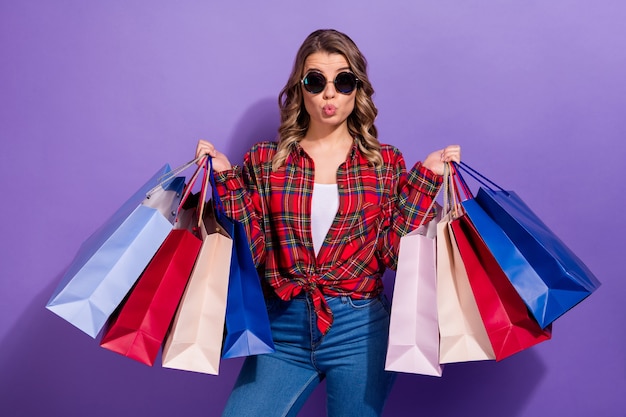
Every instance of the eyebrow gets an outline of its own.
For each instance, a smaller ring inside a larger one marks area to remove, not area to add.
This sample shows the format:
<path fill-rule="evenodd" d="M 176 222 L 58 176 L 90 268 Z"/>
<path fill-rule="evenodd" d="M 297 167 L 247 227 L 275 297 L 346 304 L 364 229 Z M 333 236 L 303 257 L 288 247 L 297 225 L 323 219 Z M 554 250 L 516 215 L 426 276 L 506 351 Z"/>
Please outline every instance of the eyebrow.
<path fill-rule="evenodd" d="M 304 74 L 305 74 L 312 71 L 316 71 L 322 73 L 324 72 L 316 67 L 307 68 L 309 69 L 305 68 Z M 352 72 L 351 68 L 349 66 L 345 66 L 347 67 L 344 67 L 337 69 L 337 73 L 344 71 L 348 71 Z"/>

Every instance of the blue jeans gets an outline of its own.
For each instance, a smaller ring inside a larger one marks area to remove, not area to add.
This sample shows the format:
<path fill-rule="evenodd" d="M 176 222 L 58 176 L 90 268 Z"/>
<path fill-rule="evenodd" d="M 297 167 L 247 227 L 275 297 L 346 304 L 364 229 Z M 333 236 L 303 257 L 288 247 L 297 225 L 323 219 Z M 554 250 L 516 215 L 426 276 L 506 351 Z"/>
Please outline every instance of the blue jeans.
<path fill-rule="evenodd" d="M 329 332 L 323 337 L 317 328 L 311 300 L 305 296 L 300 296 L 289 302 L 278 300 L 268 300 L 268 309 L 276 351 L 275 353 L 249 357 L 245 361 L 240 374 L 223 413 L 223 417 L 292 417 L 296 415 L 314 389 L 322 380 L 326 379 L 327 395 L 327 412 L 329 417 L 359 417 L 380 416 L 386 399 L 395 379 L 395 374 L 384 370 L 389 324 L 389 304 L 384 296 L 367 300 L 353 300 L 348 297 L 326 297 L 334 316 L 334 322 Z"/>

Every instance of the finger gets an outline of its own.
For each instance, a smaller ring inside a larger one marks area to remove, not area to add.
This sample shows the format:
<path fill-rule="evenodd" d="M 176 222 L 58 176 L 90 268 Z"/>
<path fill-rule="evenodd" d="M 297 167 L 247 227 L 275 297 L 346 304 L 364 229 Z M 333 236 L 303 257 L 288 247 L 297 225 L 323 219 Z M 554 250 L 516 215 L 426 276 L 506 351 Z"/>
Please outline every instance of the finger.
<path fill-rule="evenodd" d="M 203 143 L 199 143 L 197 147 L 196 154 L 199 157 L 205 155 L 211 155 L 212 157 L 216 156 L 216 152 L 214 147 L 211 143 L 205 142 Z"/>
<path fill-rule="evenodd" d="M 210 152 L 206 149 L 202 148 L 198 148 L 196 152 L 196 157 L 199 158 L 203 157 L 210 154 Z"/>
<path fill-rule="evenodd" d="M 460 162 L 460 158 L 461 150 L 459 145 L 451 145 L 447 147 L 446 147 L 443 152 L 442 160 L 446 162 L 454 161 L 456 162 Z"/>
<path fill-rule="evenodd" d="M 197 149 L 204 149 L 209 147 L 213 145 L 209 142 L 204 140 L 199 140 L 197 144 Z"/>

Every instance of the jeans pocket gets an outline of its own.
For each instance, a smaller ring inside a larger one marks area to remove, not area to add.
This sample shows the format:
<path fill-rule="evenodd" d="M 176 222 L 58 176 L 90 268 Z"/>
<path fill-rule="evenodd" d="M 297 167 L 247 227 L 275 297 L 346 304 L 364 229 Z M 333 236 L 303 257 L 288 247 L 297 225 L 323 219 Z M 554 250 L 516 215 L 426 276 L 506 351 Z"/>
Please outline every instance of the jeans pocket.
<path fill-rule="evenodd" d="M 346 297 L 347 301 L 347 304 L 351 307 L 355 309 L 363 309 L 372 306 L 379 301 L 378 297 L 366 299 L 354 299 L 350 297 Z"/>
<path fill-rule="evenodd" d="M 348 301 L 347 302 L 352 308 L 357 309 L 363 309 L 373 307 L 383 308 L 389 315 L 390 313 L 390 303 L 388 299 L 384 293 L 376 297 L 368 299 L 353 299 L 349 297 L 346 297 Z"/>

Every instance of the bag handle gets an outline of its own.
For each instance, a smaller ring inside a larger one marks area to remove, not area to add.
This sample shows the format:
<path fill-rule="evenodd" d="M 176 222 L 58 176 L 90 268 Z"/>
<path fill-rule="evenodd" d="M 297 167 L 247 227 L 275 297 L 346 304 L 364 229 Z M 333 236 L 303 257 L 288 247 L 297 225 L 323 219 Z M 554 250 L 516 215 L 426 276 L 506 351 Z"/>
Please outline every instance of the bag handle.
<path fill-rule="evenodd" d="M 168 182 L 172 180 L 182 172 L 189 168 L 191 166 L 197 163 L 203 158 L 199 157 L 187 162 L 180 166 L 166 173 L 165 173 L 158 177 L 158 182 L 156 186 L 155 186 L 146 193 L 146 197 L 149 198 L 153 194 L 160 188 L 164 186 Z"/>
<path fill-rule="evenodd" d="M 455 184 L 458 183 L 463 192 L 466 200 L 474 198 L 473 194 L 470 189 L 465 180 L 460 173 L 456 168 L 454 163 L 450 165 L 453 178 L 452 181 L 456 178 Z M 457 190 L 457 194 L 460 201 L 461 197 L 458 191 L 458 187 Z"/>
<path fill-rule="evenodd" d="M 219 196 L 216 190 L 213 168 L 212 163 L 212 158 L 208 155 L 203 155 L 187 162 L 171 171 L 164 174 L 159 177 L 159 183 L 146 193 L 148 197 L 155 192 L 166 183 L 182 172 L 195 164 L 199 165 L 190 178 L 185 188 L 177 209 L 177 218 L 180 211 L 189 197 L 201 171 L 204 170 L 203 182 L 201 190 L 201 195 L 199 199 L 198 216 L 198 221 L 201 222 L 204 211 L 207 189 L 210 183 L 212 190 L 212 197 L 217 211 L 221 214 L 225 213 L 223 205 Z"/>
<path fill-rule="evenodd" d="M 224 215 L 225 211 L 222 201 L 217 192 L 216 182 L 215 180 L 212 162 L 212 157 L 207 154 L 208 164 L 208 175 L 212 190 L 212 197 L 216 210 L 219 214 Z"/>
<path fill-rule="evenodd" d="M 209 155 L 205 155 L 202 160 L 201 166 L 204 171 L 203 185 L 201 190 L 201 194 L 199 198 L 198 217 L 198 228 L 203 220 L 206 204 L 207 190 L 210 185 L 211 191 L 212 205 L 211 210 L 216 214 L 224 216 L 225 212 L 222 202 L 216 190 L 216 185 L 212 163 L 212 159 Z"/>
<path fill-rule="evenodd" d="M 446 163 L 445 165 L 444 163 L 444 168 L 442 186 L 441 188 L 444 190 L 443 201 L 443 209 L 445 214 L 449 213 L 451 211 L 450 196 L 449 192 L 448 173 L 449 168 Z"/>
<path fill-rule="evenodd" d="M 465 172 L 473 178 L 482 185 L 491 191 L 495 191 L 489 186 L 491 185 L 495 187 L 504 193 L 508 196 L 511 194 L 491 180 L 468 165 L 463 162 L 459 163 L 461 164 L 454 163 L 456 168 L 459 168 Z"/>
<path fill-rule="evenodd" d="M 433 197 L 431 202 L 417 228 L 421 227 L 425 222 L 426 219 L 432 210 L 435 204 L 437 198 L 441 192 L 443 186 L 438 189 L 437 193 Z"/>
<path fill-rule="evenodd" d="M 188 183 L 183 191 L 183 195 L 177 209 L 177 221 L 178 219 L 178 215 L 181 209 L 184 205 L 190 195 L 199 175 L 200 171 L 204 169 L 204 164 L 198 164 L 198 166 L 190 178 Z M 192 162 L 196 164 L 195 160 Z M 199 160 L 203 160 L 200 157 Z M 185 164 L 189 167 L 190 165 Z"/>
<path fill-rule="evenodd" d="M 160 182 L 167 181 L 162 179 L 166 178 L 170 178 L 176 176 L 191 166 L 198 163 L 203 159 L 203 155 L 195 158 L 164 174 L 158 178 L 162 181 Z"/>
<path fill-rule="evenodd" d="M 198 205 L 197 209 L 198 213 L 198 227 L 200 227 L 204 214 L 207 190 L 209 181 L 208 169 L 208 163 L 206 155 L 199 166 L 199 167 L 204 170 L 203 181 L 200 193 L 200 196 L 198 200 Z"/>
<path fill-rule="evenodd" d="M 443 184 L 444 192 L 444 211 L 447 215 L 447 213 L 453 212 L 453 217 L 457 218 L 461 215 L 460 212 L 461 207 L 459 202 L 460 200 L 460 196 L 458 190 L 452 177 L 451 166 L 449 163 L 445 163 L 444 166 Z"/>
<path fill-rule="evenodd" d="M 442 187 L 444 189 L 443 206 L 444 213 L 448 214 L 451 210 L 450 202 L 449 185 L 448 181 L 449 171 L 449 167 L 447 163 L 445 163 L 444 166 L 443 180 Z"/>

